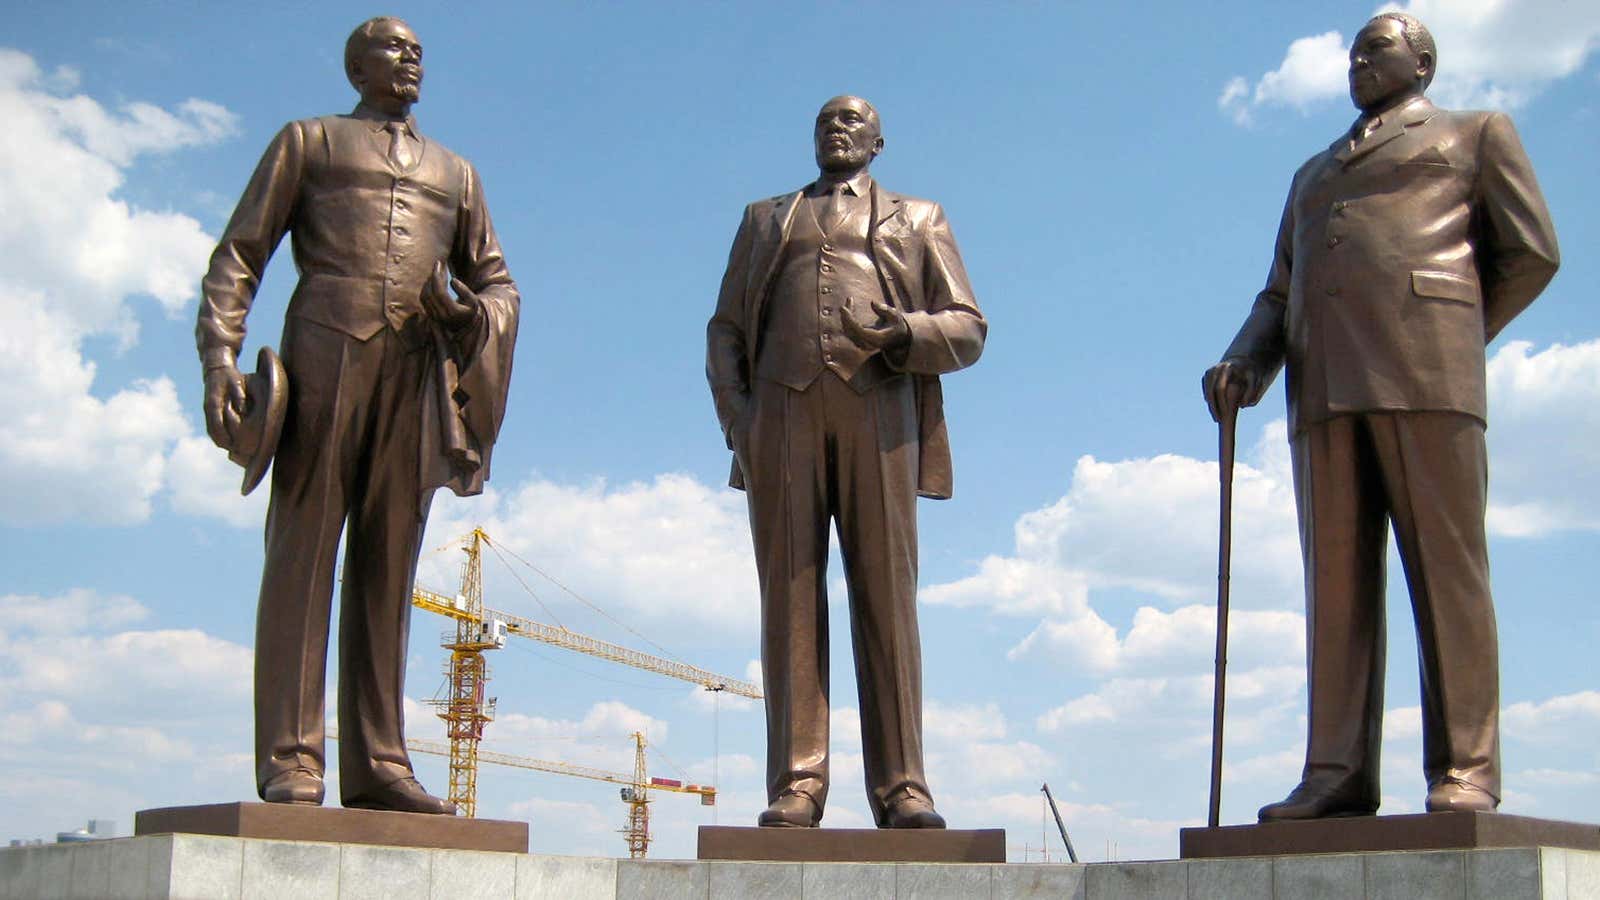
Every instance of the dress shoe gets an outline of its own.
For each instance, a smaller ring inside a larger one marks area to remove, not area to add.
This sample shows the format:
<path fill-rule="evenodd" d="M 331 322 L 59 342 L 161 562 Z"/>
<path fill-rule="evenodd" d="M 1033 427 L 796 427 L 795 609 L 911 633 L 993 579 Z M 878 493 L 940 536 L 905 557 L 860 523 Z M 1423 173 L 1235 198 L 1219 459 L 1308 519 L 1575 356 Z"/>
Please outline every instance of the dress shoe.
<path fill-rule="evenodd" d="M 763 827 L 786 827 L 809 828 L 817 827 L 821 817 L 821 810 L 809 795 L 796 791 L 786 791 L 770 804 L 758 817 L 758 826 Z"/>
<path fill-rule="evenodd" d="M 884 815 L 883 827 L 890 828 L 917 829 L 946 829 L 946 822 L 935 810 L 931 801 L 915 795 L 907 795 L 889 806 Z"/>
<path fill-rule="evenodd" d="M 1310 782 L 1301 782 L 1285 800 L 1262 807 L 1258 812 L 1259 822 L 1286 821 L 1373 815 L 1377 808 L 1377 803 L 1354 795 L 1349 792 Z"/>
<path fill-rule="evenodd" d="M 1480 787 L 1460 779 L 1447 776 L 1431 787 L 1427 795 L 1425 807 L 1428 812 L 1467 811 L 1493 812 L 1497 807 L 1500 800 Z"/>
<path fill-rule="evenodd" d="M 293 769 L 274 776 L 261 786 L 260 795 L 265 802 L 317 806 L 322 804 L 324 797 L 324 783 L 320 775 L 304 769 Z"/>
<path fill-rule="evenodd" d="M 457 811 L 455 804 L 427 793 L 414 777 L 405 777 L 372 791 L 344 799 L 344 807 L 355 808 L 446 815 L 455 815 Z"/>

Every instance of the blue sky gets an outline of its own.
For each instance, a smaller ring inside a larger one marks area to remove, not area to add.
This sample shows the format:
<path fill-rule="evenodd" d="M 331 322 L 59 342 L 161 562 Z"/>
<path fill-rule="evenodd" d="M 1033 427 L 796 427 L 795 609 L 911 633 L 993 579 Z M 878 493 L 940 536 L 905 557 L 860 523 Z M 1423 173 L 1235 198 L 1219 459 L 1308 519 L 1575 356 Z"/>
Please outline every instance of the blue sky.
<path fill-rule="evenodd" d="M 1008 827 L 1012 859 L 1039 859 L 1042 781 L 1050 781 L 1085 858 L 1174 856 L 1177 828 L 1205 819 L 1215 548 L 1216 436 L 1197 387 L 1261 288 L 1289 176 L 1354 118 L 1342 86 L 1343 47 L 1376 7 L 1368 3 L 1280 4 L 811 4 L 362 6 L 60 3 L 8 18 L 0 62 L 0 540 L 0 763 L 0 837 L 33 837 L 112 817 L 126 831 L 136 808 L 250 798 L 249 670 L 265 496 L 237 497 L 238 471 L 204 438 L 192 327 L 203 264 L 261 150 L 284 121 L 351 108 L 340 60 L 345 34 L 374 11 L 405 16 L 426 47 L 420 128 L 476 163 L 525 308 L 510 408 L 486 496 L 436 502 L 427 547 L 440 547 L 475 524 L 677 659 L 747 677 L 757 653 L 755 580 L 741 495 L 722 487 L 728 464 L 703 377 L 704 327 L 742 204 L 805 184 L 813 175 L 809 123 L 826 97 L 857 92 L 880 107 L 887 147 L 872 171 L 889 188 L 944 203 L 992 331 L 983 359 L 945 381 L 958 487 L 953 501 L 922 503 L 922 612 L 931 788 L 953 827 Z M 1441 46 L 1438 103 L 1510 110 L 1537 170 L 1566 254 L 1552 287 L 1491 346 L 1491 555 L 1501 631 L 1506 812 L 1581 820 L 1600 803 L 1600 623 L 1591 586 L 1600 574 L 1600 332 L 1596 152 L 1600 9 L 1589 3 L 1413 0 Z M 528 644 L 492 660 L 500 711 L 488 748 L 626 771 L 634 728 L 650 731 L 654 772 L 709 782 L 714 760 L 724 797 L 715 811 L 671 795 L 655 804 L 657 856 L 692 856 L 694 824 L 751 823 L 762 805 L 760 710 L 587 658 Z M 1303 740 L 1303 620 L 1280 387 L 1241 420 L 1225 822 L 1243 822 L 1294 784 Z M 486 768 L 480 814 L 530 820 L 535 851 L 619 855 L 624 809 L 611 786 Z M 1383 810 L 1419 812 L 1424 792 L 1409 607 L 1393 584 Z M 825 825 L 866 826 L 849 654 L 836 601 L 834 787 Z M 495 561 L 487 564 L 489 605 L 649 650 L 650 646 L 535 575 L 523 574 L 538 601 Z M 277 340 L 294 270 L 281 248 L 250 316 L 247 350 Z M 421 703 L 439 687 L 444 621 L 416 614 L 407 693 Z M 458 553 L 426 556 L 421 583 L 452 588 Z M 417 705 L 411 734 L 437 737 L 441 726 Z M 418 756 L 423 783 L 443 789 L 443 765 Z"/>

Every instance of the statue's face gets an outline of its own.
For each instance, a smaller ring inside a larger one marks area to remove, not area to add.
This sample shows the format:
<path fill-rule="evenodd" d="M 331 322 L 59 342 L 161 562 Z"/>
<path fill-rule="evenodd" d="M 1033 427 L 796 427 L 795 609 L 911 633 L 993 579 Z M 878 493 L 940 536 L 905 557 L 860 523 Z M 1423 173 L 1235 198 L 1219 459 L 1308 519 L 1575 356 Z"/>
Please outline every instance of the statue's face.
<path fill-rule="evenodd" d="M 869 164 L 883 146 L 877 118 L 871 107 L 859 98 L 843 97 L 829 101 L 818 114 L 815 124 L 814 135 L 816 162 L 823 171 L 844 172 L 861 169 Z"/>
<path fill-rule="evenodd" d="M 1348 73 L 1350 95 L 1356 107 L 1369 113 L 1381 110 L 1407 92 L 1420 89 L 1421 74 L 1433 63 L 1413 51 L 1404 39 L 1402 23 L 1392 18 L 1380 18 L 1370 23 L 1358 33 L 1352 45 Z"/>
<path fill-rule="evenodd" d="M 365 50 L 358 59 L 357 65 L 362 97 L 372 99 L 397 99 L 406 103 L 415 103 L 419 97 L 423 71 L 421 62 L 422 48 L 417 38 L 408 26 L 398 21 L 385 21 L 375 28 L 369 39 Z"/>

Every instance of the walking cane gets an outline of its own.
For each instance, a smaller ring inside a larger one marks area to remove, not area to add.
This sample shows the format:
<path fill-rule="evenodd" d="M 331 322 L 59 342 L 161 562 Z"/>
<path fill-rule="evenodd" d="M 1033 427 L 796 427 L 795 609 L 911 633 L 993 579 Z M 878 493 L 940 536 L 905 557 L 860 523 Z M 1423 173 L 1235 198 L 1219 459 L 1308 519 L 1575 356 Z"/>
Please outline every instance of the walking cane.
<path fill-rule="evenodd" d="M 1220 504 L 1218 581 L 1211 766 L 1208 828 L 1219 827 L 1221 785 L 1225 686 L 1229 601 L 1232 487 L 1235 451 L 1235 436 L 1238 406 L 1229 392 L 1219 418 L 1219 458 Z"/>

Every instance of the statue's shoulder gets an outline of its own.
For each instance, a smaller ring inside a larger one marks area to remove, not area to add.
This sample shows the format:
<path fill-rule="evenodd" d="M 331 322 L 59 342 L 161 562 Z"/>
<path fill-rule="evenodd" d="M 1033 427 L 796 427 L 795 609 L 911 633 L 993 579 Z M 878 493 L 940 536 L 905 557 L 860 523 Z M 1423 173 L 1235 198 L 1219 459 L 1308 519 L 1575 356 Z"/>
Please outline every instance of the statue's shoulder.
<path fill-rule="evenodd" d="M 802 194 L 806 188 L 802 187 L 797 189 L 763 198 L 751 202 L 746 205 L 746 217 L 757 221 L 772 217 L 782 215 L 793 201 Z"/>
<path fill-rule="evenodd" d="M 943 220 L 944 216 L 942 206 L 936 201 L 904 194 L 882 188 L 880 184 L 877 189 L 878 199 L 878 215 L 881 220 L 898 214 L 914 228 L 922 228 Z"/>

